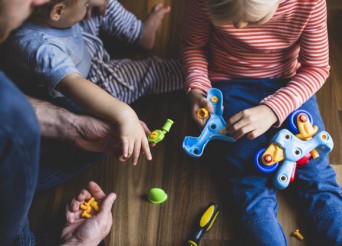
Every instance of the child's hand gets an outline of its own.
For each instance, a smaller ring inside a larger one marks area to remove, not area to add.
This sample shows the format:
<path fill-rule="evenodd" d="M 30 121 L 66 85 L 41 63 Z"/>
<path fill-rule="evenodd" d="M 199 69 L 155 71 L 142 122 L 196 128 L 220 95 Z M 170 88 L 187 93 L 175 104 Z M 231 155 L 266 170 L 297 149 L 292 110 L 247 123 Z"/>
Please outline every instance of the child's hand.
<path fill-rule="evenodd" d="M 264 105 L 258 105 L 258 106 L 241 111 L 233 116 L 227 120 L 227 129 L 230 135 L 237 139 L 238 139 L 247 134 L 248 139 L 253 139 L 259 136 L 267 131 L 273 124 L 277 122 L 277 117 L 270 107 Z"/>
<path fill-rule="evenodd" d="M 125 161 L 132 156 L 133 157 L 132 161 L 133 165 L 137 164 L 140 152 L 144 153 L 147 160 L 151 160 L 152 158 L 147 137 L 150 132 L 145 123 L 141 122 L 138 118 L 135 112 L 129 107 L 122 112 L 122 116 L 120 120 L 119 119 L 118 130 L 119 136 L 121 140 L 122 144 L 122 152 L 118 160 Z"/>
<path fill-rule="evenodd" d="M 209 118 L 204 119 L 200 119 L 197 114 L 198 109 L 203 108 L 205 108 L 209 113 L 213 113 L 213 108 L 211 104 L 206 98 L 206 93 L 203 92 L 203 91 L 196 89 L 192 89 L 188 94 L 189 100 L 190 98 L 191 108 L 191 115 L 195 122 L 197 126 L 201 129 L 204 127 L 208 119 Z"/>
<path fill-rule="evenodd" d="M 87 9 L 86 18 L 87 19 L 91 18 L 94 7 L 97 11 L 97 14 L 102 16 L 106 14 L 105 13 L 108 3 L 108 0 L 91 0 Z"/>

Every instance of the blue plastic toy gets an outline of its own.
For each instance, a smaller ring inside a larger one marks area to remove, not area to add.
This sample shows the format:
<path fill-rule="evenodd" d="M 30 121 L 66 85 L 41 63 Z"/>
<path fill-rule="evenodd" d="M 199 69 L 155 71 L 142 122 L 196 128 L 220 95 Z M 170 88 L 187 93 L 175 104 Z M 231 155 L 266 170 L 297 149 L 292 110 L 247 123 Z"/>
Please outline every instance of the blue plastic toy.
<path fill-rule="evenodd" d="M 200 157 L 203 153 L 204 148 L 210 140 L 222 140 L 230 142 L 236 141 L 236 139 L 232 137 L 227 135 L 226 128 L 226 123 L 222 116 L 223 110 L 223 99 L 222 92 L 215 88 L 213 88 L 208 91 L 207 96 L 208 101 L 212 104 L 214 112 L 210 116 L 199 137 L 195 137 L 187 136 L 184 139 L 183 144 L 183 148 L 187 154 L 193 157 Z"/>
<path fill-rule="evenodd" d="M 270 173 L 274 171 L 278 168 L 273 181 L 276 188 L 281 189 L 285 189 L 294 179 L 296 167 L 297 165 L 306 164 L 310 158 L 317 158 L 319 155 L 316 148 L 319 148 L 322 152 L 327 153 L 331 151 L 333 147 L 333 141 L 328 132 L 324 131 L 317 133 L 317 126 L 312 126 L 312 117 L 307 111 L 301 110 L 292 113 L 289 117 L 289 128 L 297 135 L 295 135 L 287 129 L 282 129 L 272 138 L 271 143 L 267 149 L 263 148 L 256 153 L 254 160 L 256 166 L 258 170 L 264 173 Z M 278 169 L 279 162 L 282 162 L 281 166 Z"/>

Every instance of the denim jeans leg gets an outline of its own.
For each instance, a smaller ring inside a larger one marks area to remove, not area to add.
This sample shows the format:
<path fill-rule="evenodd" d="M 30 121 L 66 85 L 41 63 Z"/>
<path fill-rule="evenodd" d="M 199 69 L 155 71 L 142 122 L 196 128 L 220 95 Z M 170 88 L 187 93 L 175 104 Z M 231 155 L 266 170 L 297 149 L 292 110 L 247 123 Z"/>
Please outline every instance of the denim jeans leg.
<path fill-rule="evenodd" d="M 95 153 L 82 150 L 78 148 L 55 141 L 43 139 L 42 142 L 40 161 L 41 162 L 37 190 L 46 190 L 54 187 L 61 184 L 66 181 L 83 171 L 94 164 L 104 159 L 106 155 L 102 153 Z"/>
<path fill-rule="evenodd" d="M 329 245 L 333 246 L 342 245 L 342 190 L 336 181 L 336 174 L 334 170 L 329 164 L 328 154 L 319 152 L 320 156 L 318 158 L 310 160 L 308 164 L 298 167 L 294 184 L 294 189 L 298 196 L 298 200 L 303 204 L 303 208 L 306 218 L 308 230 L 310 237 L 307 237 L 310 242 L 310 245 Z M 313 119 L 313 124 L 318 126 L 319 131 L 325 130 L 324 127 L 315 98 L 314 96 L 301 107 L 312 115 Z"/>
<path fill-rule="evenodd" d="M 27 216 L 36 188 L 38 178 L 39 164 L 39 156 L 40 134 L 39 125 L 32 109 L 25 96 L 0 72 L 0 117 L 1 121 L 0 128 L 0 193 L 3 200 L 0 204 L 1 217 L 0 222 L 0 239 L 1 245 L 34 245 L 34 238 L 30 232 Z"/>
<path fill-rule="evenodd" d="M 238 239 L 242 245 L 253 245 L 274 246 L 272 245 L 282 246 L 287 245 L 287 241 L 281 226 L 277 220 L 277 211 L 278 207 L 277 203 L 275 190 L 273 184 L 272 175 L 262 174 L 258 173 L 253 163 L 254 149 L 260 148 L 260 144 L 265 142 L 262 136 L 252 141 L 244 138 L 235 143 L 230 145 L 225 158 L 225 165 L 230 166 L 227 169 L 227 176 L 230 181 L 230 186 L 233 194 L 232 198 L 236 214 L 239 218 L 241 235 Z"/>
<path fill-rule="evenodd" d="M 259 149 L 267 146 L 270 139 L 275 133 L 273 128 L 266 133 L 253 140 L 249 140 L 245 136 L 233 143 L 227 144 L 224 154 L 224 162 L 227 180 L 229 180 L 233 196 L 233 203 L 235 206 L 236 213 L 240 220 L 241 232 L 239 239 L 241 245 L 245 245 L 282 246 L 287 245 L 287 241 L 283 231 L 279 223 L 276 218 L 277 214 L 277 204 L 275 190 L 273 186 L 271 175 L 264 175 L 259 173 L 254 166 L 253 158 L 255 154 Z M 267 94 L 271 94 L 285 84 L 287 80 L 238 80 L 236 81 L 227 81 L 216 83 L 213 85 L 222 91 L 224 99 L 224 110 L 223 117 L 226 119 L 243 110 L 256 106 Z"/>

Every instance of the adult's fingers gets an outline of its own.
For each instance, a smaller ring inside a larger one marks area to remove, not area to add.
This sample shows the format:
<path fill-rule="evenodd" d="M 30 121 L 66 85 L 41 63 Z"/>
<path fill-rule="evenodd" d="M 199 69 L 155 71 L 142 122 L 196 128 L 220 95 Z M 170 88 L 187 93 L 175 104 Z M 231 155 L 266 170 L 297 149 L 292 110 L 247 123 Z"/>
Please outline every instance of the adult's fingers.
<path fill-rule="evenodd" d="M 94 181 L 90 181 L 88 185 L 89 189 L 89 190 L 94 197 L 95 199 L 100 201 L 106 197 L 105 193 L 104 192 L 100 186 L 96 183 Z"/>
<path fill-rule="evenodd" d="M 115 193 L 111 193 L 106 197 L 105 197 L 102 204 L 101 203 L 101 208 L 99 212 L 96 216 L 100 221 L 104 221 L 109 219 L 109 215 L 111 215 L 111 210 L 114 202 L 116 198 L 117 197 Z"/>

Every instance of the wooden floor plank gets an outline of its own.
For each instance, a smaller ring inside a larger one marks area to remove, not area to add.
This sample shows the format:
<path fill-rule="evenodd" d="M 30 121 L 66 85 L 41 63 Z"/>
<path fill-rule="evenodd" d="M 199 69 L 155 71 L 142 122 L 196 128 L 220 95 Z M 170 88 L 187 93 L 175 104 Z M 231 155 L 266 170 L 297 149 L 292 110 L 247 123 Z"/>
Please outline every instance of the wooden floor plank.
<path fill-rule="evenodd" d="M 146 97 L 133 105 L 142 120 L 146 122 L 151 129 L 160 129 L 167 118 L 172 118 L 175 122 L 165 139 L 153 149 L 153 160 L 149 162 L 141 158 L 137 167 L 127 163 L 120 163 L 113 157 L 109 157 L 104 161 L 97 164 L 64 184 L 45 192 L 38 193 L 35 198 L 30 213 L 30 220 L 32 228 L 37 231 L 43 230 L 57 231 L 64 221 L 64 206 L 81 188 L 85 187 L 90 179 L 97 182 L 104 188 L 105 192 L 115 191 L 118 196 L 113 208 L 113 227 L 109 235 L 106 239 L 106 245 L 125 246 L 167 246 L 182 245 L 189 237 L 202 212 L 210 202 L 217 202 L 222 206 L 222 210 L 211 230 L 204 235 L 201 246 L 227 246 L 234 245 L 234 233 L 233 214 L 231 214 L 231 203 L 225 195 L 225 190 L 222 184 L 218 184 L 215 170 L 201 160 L 188 157 L 181 148 L 184 136 L 199 134 L 189 116 L 188 102 L 183 92 L 179 91 L 167 95 Z M 329 15 L 329 29 L 331 60 L 331 75 L 326 83 L 318 93 L 317 98 L 327 131 L 333 136 L 335 146 L 330 155 L 331 162 L 337 173 L 337 181 L 342 184 L 342 68 L 342 37 L 340 29 L 342 21 L 342 0 L 328 0 Z M 169 4 L 173 7 L 170 15 L 166 18 L 157 34 L 158 41 L 155 49 L 150 53 L 165 58 L 178 57 L 181 26 L 184 20 L 183 14 L 186 1 L 180 1 L 162 0 L 163 4 Z M 286 192 L 278 192 L 279 208 L 278 217 L 284 229 L 285 234 L 291 246 L 301 246 L 306 244 L 290 235 L 296 228 L 305 231 L 302 215 L 295 209 L 295 203 Z M 161 1 L 153 0 L 142 0 L 138 1 L 120 0 L 124 5 L 141 18 L 145 18 L 153 5 Z M 145 198 L 151 187 L 161 187 L 168 193 L 168 199 L 165 203 L 158 205 L 149 203 Z"/>

